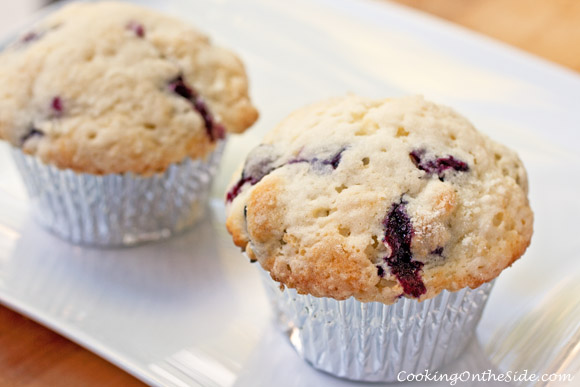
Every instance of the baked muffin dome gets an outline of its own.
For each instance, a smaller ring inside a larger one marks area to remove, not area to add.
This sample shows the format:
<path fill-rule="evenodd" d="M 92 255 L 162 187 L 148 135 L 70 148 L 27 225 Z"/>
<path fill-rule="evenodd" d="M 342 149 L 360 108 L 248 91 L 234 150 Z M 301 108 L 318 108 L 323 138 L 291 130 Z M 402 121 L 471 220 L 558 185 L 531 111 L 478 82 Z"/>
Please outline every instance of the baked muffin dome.
<path fill-rule="evenodd" d="M 206 36 L 182 21 L 130 4 L 107 2 L 73 3 L 51 15 L 0 53 L 0 137 L 29 154 L 38 156 L 44 163 L 93 174 L 132 172 L 145 175 L 161 171 L 187 157 L 205 159 L 227 132 L 242 132 L 257 119 L 258 113 L 249 100 L 247 78 L 242 62 L 229 51 L 212 45 Z"/>
<path fill-rule="evenodd" d="M 449 108 L 426 101 L 421 97 L 380 100 L 348 96 L 317 103 L 296 111 L 265 137 L 264 141 L 249 154 L 241 172 L 236 175 L 227 196 L 227 227 L 237 245 L 269 271 L 273 279 L 302 293 L 341 300 L 352 296 L 362 301 L 378 301 L 389 305 L 402 296 L 423 300 L 433 297 L 445 289 L 454 291 L 467 287 L 474 288 L 493 279 L 523 254 L 531 240 L 533 217 L 527 198 L 527 179 L 525 169 L 515 153 L 478 132 L 467 120 Z"/>

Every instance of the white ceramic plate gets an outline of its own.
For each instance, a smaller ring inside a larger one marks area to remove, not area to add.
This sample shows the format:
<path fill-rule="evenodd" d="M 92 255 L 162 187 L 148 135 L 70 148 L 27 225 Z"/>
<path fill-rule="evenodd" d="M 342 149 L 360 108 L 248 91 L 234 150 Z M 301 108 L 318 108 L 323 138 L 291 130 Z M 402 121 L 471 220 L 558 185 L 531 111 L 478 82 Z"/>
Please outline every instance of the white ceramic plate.
<path fill-rule="evenodd" d="M 235 49 L 243 57 L 250 75 L 253 97 L 261 111 L 261 120 L 250 132 L 231 141 L 214 192 L 219 198 L 234 168 L 267 130 L 296 107 L 325 97 L 353 92 L 376 97 L 417 93 L 454 107 L 469 117 L 483 131 L 519 151 L 528 169 L 531 186 L 531 201 L 536 214 L 534 242 L 523 258 L 499 277 L 471 347 L 447 371 L 577 372 L 580 366 L 580 240 L 578 236 L 580 159 L 576 150 L 580 137 L 580 78 L 576 74 L 448 24 L 385 2 L 334 0 L 275 2 L 264 0 L 232 1 L 154 0 L 140 2 L 187 19 L 213 36 L 217 42 Z M 269 320 L 269 310 L 255 267 L 242 257 L 224 230 L 223 207 L 218 199 L 213 200 L 209 217 L 189 232 L 165 242 L 118 250 L 96 250 L 66 244 L 41 229 L 31 221 L 26 196 L 4 144 L 0 148 L 0 301 L 66 336 L 153 385 L 174 386 L 323 386 L 352 384 L 315 371 L 298 358 L 283 335 L 274 330 Z"/>

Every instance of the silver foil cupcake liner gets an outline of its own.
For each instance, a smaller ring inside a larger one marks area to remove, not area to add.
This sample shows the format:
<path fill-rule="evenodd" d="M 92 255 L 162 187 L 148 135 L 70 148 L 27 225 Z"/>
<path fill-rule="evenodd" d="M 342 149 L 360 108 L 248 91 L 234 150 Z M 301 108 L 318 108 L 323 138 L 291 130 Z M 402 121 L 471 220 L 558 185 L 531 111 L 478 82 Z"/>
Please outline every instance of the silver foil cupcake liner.
<path fill-rule="evenodd" d="M 484 284 L 476 289 L 465 288 L 457 292 L 444 291 L 434 298 L 419 302 L 412 299 L 402 298 L 393 305 L 386 305 L 378 302 L 364 303 L 351 298 L 343 301 L 298 294 L 294 289 L 281 288 L 280 284 L 272 280 L 269 274 L 260 268 L 268 295 L 272 304 L 277 325 L 285 332 L 299 355 L 314 367 L 335 376 L 359 381 L 386 382 L 396 381 L 399 372 L 420 373 L 426 370 L 434 371 L 453 360 L 464 350 L 472 337 L 494 282 Z"/>
<path fill-rule="evenodd" d="M 73 243 L 98 246 L 123 246 L 165 238 L 194 224 L 204 213 L 213 178 L 217 171 L 224 146 L 223 140 L 206 160 L 195 160 L 188 158 L 181 162 L 170 166 L 165 172 L 146 177 L 130 173 L 123 174 L 95 175 L 60 169 L 43 163 L 38 158 L 26 155 L 16 148 L 11 151 L 22 176 L 31 201 L 33 216 L 45 227 L 60 237 Z"/>

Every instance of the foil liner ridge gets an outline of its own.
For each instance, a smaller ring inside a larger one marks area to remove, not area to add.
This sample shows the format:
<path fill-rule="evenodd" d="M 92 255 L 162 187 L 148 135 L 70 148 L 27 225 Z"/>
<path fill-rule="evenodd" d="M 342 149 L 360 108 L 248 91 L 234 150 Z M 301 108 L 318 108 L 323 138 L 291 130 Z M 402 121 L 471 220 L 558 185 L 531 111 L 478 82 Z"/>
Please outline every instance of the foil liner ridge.
<path fill-rule="evenodd" d="M 36 157 L 24 154 L 20 149 L 12 149 L 12 154 L 22 177 L 31 200 L 33 215 L 40 224 L 63 239 L 79 244 L 101 246 L 115 246 L 130 245 L 165 238 L 194 224 L 203 214 L 213 178 L 217 171 L 225 143 L 221 141 L 206 161 L 187 158 L 179 163 L 170 165 L 165 172 L 146 177 L 139 176 L 131 173 L 123 174 L 95 175 L 60 169 L 54 166 L 45 164 Z"/>
<path fill-rule="evenodd" d="M 464 349 L 471 340 L 494 282 L 484 284 L 476 289 L 465 288 L 457 292 L 444 291 L 437 296 L 420 303 L 412 299 L 403 298 L 393 305 L 386 305 L 378 302 L 364 303 L 352 298 L 343 301 L 298 294 L 294 289 L 286 288 L 280 291 L 280 284 L 272 280 L 268 272 L 260 269 L 266 289 L 274 311 L 274 318 L 279 328 L 286 333 L 299 356 L 318 369 L 336 376 L 354 380 L 391 382 L 397 380 L 398 372 L 419 373 L 427 369 L 433 371 L 454 360 Z"/>

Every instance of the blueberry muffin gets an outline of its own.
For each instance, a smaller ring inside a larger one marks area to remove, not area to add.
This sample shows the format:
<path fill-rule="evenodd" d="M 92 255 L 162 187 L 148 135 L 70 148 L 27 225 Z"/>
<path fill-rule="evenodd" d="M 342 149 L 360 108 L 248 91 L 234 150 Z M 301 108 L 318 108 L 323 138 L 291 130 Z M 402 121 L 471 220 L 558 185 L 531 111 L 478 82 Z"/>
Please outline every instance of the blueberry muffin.
<path fill-rule="evenodd" d="M 240 59 L 228 50 L 213 45 L 208 37 L 182 21 L 131 4 L 108 2 L 88 2 L 68 5 L 47 17 L 5 48 L 0 55 L 0 137 L 13 145 L 14 154 L 40 221 L 57 234 L 74 242 L 101 245 L 131 244 L 163 237 L 189 226 L 200 217 L 218 164 L 227 133 L 241 133 L 256 121 L 258 114 L 248 95 L 248 82 L 244 67 Z"/>
<path fill-rule="evenodd" d="M 163 172 L 170 165 L 188 158 L 205 159 L 228 132 L 241 133 L 257 119 L 258 113 L 249 100 L 247 78 L 241 61 L 228 50 L 212 45 L 207 36 L 182 21 L 131 4 L 108 2 L 72 4 L 49 16 L 10 45 L 0 56 L 0 137 L 26 153 L 59 168 L 94 174 L 103 174 L 131 172 L 142 175 Z"/>
<path fill-rule="evenodd" d="M 449 108 L 426 101 L 420 97 L 380 100 L 348 96 L 328 100 L 301 109 L 289 116 L 251 152 L 227 193 L 227 227 L 237 245 L 271 274 L 272 278 L 299 293 L 342 300 L 352 297 L 365 302 L 376 301 L 391 305 L 403 296 L 422 301 L 434 297 L 444 290 L 455 291 L 468 287 L 473 289 L 493 279 L 522 255 L 530 243 L 533 219 L 527 196 L 528 184 L 525 170 L 516 153 L 495 142 L 475 129 L 470 122 Z"/>
<path fill-rule="evenodd" d="M 526 171 L 515 153 L 478 132 L 467 120 L 449 108 L 430 103 L 419 97 L 379 100 L 351 96 L 327 100 L 301 109 L 288 117 L 252 151 L 227 192 L 227 227 L 234 240 L 252 261 L 257 261 L 279 326 L 288 336 L 297 353 L 315 368 L 352 380 L 394 382 L 401 371 L 418 374 L 426 369 L 435 370 L 456 358 L 470 341 L 487 300 L 495 277 L 523 254 L 531 239 L 533 216 L 528 203 Z"/>

